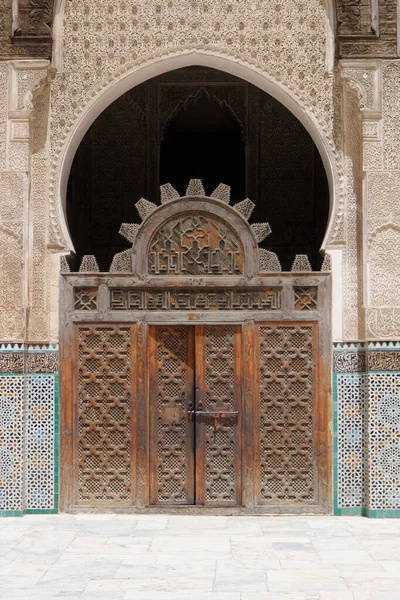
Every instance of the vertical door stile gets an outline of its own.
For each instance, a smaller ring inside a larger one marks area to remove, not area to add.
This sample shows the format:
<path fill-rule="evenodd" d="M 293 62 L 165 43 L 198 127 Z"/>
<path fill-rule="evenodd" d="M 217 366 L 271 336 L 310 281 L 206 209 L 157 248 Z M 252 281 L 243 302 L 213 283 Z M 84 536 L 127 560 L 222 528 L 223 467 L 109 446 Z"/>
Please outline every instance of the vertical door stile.
<path fill-rule="evenodd" d="M 242 355 L 241 348 L 241 332 L 240 327 L 234 327 L 235 332 L 234 351 L 235 357 L 234 391 L 234 399 L 233 408 L 239 415 L 231 421 L 234 428 L 235 438 L 235 447 L 234 451 L 235 457 L 235 479 L 236 495 L 235 504 L 241 505 L 243 501 L 242 494 L 242 446 L 243 408 L 245 403 L 242 399 L 242 370 L 241 359 Z"/>
<path fill-rule="evenodd" d="M 195 422 L 192 415 L 189 414 L 195 405 L 195 327 L 187 327 L 187 358 L 186 397 L 185 404 L 183 413 L 183 417 L 187 430 L 186 436 L 187 440 L 186 446 L 187 466 L 187 504 L 193 505 L 195 502 L 195 449 Z"/>
<path fill-rule="evenodd" d="M 195 500 L 197 505 L 204 505 L 205 501 L 205 437 L 204 420 L 196 414 L 195 421 Z M 205 326 L 195 326 L 195 413 L 202 412 L 205 408 L 205 355 L 204 338 Z"/>
<path fill-rule="evenodd" d="M 81 390 L 81 378 L 79 374 L 75 379 L 74 377 L 73 394 L 70 419 L 71 417 L 72 446 L 71 450 L 72 456 L 72 476 L 73 480 L 71 492 L 72 492 L 72 501 L 75 506 L 79 503 L 79 419 L 79 401 Z M 82 368 L 79 344 L 79 328 L 75 326 L 72 333 L 73 337 L 73 350 L 77 364 L 79 365 L 78 372 L 80 374 Z"/>
<path fill-rule="evenodd" d="M 136 494 L 137 494 L 137 431 L 137 390 L 136 386 L 137 378 L 137 335 L 136 324 L 133 324 L 131 330 L 131 398 L 131 454 L 132 458 L 131 471 L 131 494 L 132 502 L 135 506 L 137 502 Z"/>
<path fill-rule="evenodd" d="M 157 430 L 158 420 L 154 414 L 156 411 L 156 403 L 152 400 L 157 397 L 157 341 L 156 339 L 157 331 L 156 327 L 152 326 L 149 329 L 149 339 L 148 343 L 149 353 L 149 416 L 149 437 L 150 445 L 149 468 L 149 503 L 153 505 L 157 504 L 158 495 L 157 488 Z"/>
<path fill-rule="evenodd" d="M 149 397 L 149 382 L 148 378 L 149 368 L 149 360 L 147 352 L 150 338 L 147 324 L 143 321 L 139 321 L 136 326 L 137 358 L 137 379 L 136 383 L 137 401 L 137 427 L 136 432 L 137 438 L 136 461 L 136 503 L 139 508 L 143 508 L 148 505 L 149 501 L 148 469 L 149 453 L 148 431 Z"/>
<path fill-rule="evenodd" d="M 258 404 L 256 382 L 256 365 L 257 358 L 255 349 L 256 347 L 256 336 L 255 325 L 253 321 L 248 321 L 243 326 L 242 354 L 243 358 L 242 370 L 243 374 L 242 405 L 242 420 L 241 435 L 243 450 L 243 467 L 242 471 L 243 491 L 243 504 L 248 508 L 253 508 L 255 504 L 255 484 L 256 476 L 255 467 L 258 463 L 255 459 L 257 448 L 257 443 L 258 429 L 256 425 L 256 404 Z"/>

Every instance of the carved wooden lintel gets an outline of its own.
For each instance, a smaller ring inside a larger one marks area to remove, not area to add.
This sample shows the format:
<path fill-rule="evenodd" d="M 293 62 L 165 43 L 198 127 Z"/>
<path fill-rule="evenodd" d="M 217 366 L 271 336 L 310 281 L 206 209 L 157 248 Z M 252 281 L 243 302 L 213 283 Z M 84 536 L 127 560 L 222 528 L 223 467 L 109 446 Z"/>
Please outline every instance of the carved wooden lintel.
<path fill-rule="evenodd" d="M 12 1 L 9 0 L 9 6 L 0 7 L 0 59 L 35 58 L 51 59 L 52 47 L 52 28 L 54 0 L 17 0 L 12 9 Z"/>
<path fill-rule="evenodd" d="M 369 57 L 386 58 L 397 57 L 397 4 L 396 0 L 381 1 L 377 0 L 338 0 L 337 5 L 337 45 L 339 58 L 365 58 Z"/>

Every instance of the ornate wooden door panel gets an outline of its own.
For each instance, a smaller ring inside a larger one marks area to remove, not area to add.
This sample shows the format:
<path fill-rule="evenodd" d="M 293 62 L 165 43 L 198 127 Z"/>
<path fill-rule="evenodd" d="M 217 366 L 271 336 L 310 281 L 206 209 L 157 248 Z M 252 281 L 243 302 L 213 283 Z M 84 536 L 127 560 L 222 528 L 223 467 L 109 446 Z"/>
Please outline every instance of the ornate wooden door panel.
<path fill-rule="evenodd" d="M 196 503 L 204 505 L 224 506 L 241 505 L 241 403 L 240 326 L 206 326 L 196 328 Z"/>
<path fill-rule="evenodd" d="M 240 432 L 240 328 L 233 326 L 187 327 L 162 326 L 150 328 L 150 505 L 208 504 L 218 506 L 241 504 L 240 465 L 241 447 Z"/>
<path fill-rule="evenodd" d="M 318 407 L 316 389 L 316 325 L 301 323 L 279 324 L 269 323 L 258 325 L 257 357 L 259 377 L 258 386 L 259 394 L 258 414 L 255 422 L 258 429 L 256 455 L 256 470 L 258 477 L 256 484 L 257 503 L 276 505 L 284 503 L 291 504 L 317 504 L 318 498 L 317 463 L 315 447 L 315 431 L 318 421 Z"/>
<path fill-rule="evenodd" d="M 194 423 L 189 417 L 189 411 L 193 409 L 194 385 L 194 327 L 179 326 L 150 327 L 150 484 L 150 504 L 159 505 L 194 504 Z"/>
<path fill-rule="evenodd" d="M 74 437 L 75 473 L 75 504 L 93 506 L 98 504 L 129 505 L 132 501 L 132 443 L 131 342 L 131 326 L 115 324 L 111 325 L 87 324 L 75 328 L 76 352 L 78 364 L 75 416 L 76 433 Z"/>

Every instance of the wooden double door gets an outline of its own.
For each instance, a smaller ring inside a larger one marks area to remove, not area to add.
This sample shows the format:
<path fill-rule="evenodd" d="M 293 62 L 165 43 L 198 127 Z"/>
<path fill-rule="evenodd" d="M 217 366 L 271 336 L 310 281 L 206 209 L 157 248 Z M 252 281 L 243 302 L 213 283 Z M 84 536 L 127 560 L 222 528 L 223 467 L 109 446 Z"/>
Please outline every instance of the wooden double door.
<path fill-rule="evenodd" d="M 151 326 L 149 333 L 149 411 L 150 505 L 200 505 L 220 507 L 242 505 L 241 461 L 242 447 L 241 327 L 232 325 L 207 325 L 203 326 Z"/>
<path fill-rule="evenodd" d="M 323 362 L 318 340 L 318 324 L 314 322 L 249 321 L 241 324 L 185 324 L 149 325 L 145 323 L 77 323 L 70 329 L 71 341 L 64 344 L 64 366 L 61 390 L 66 401 L 62 404 L 62 497 L 64 510 L 164 510 L 196 510 L 200 506 L 230 511 L 273 512 L 326 512 L 329 508 L 329 484 L 330 480 L 328 403 L 323 374 L 330 361 Z"/>

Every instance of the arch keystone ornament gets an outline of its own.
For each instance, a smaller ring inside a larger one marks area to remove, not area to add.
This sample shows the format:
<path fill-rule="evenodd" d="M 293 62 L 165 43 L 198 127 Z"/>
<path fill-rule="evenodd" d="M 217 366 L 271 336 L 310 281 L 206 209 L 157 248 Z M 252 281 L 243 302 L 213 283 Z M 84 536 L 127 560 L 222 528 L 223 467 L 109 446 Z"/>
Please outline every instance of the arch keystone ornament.
<path fill-rule="evenodd" d="M 231 207 L 229 203 L 230 199 L 230 186 L 220 183 L 208 198 L 200 179 L 191 179 L 186 190 L 186 196 L 181 197 L 170 183 L 160 186 L 161 205 L 157 206 L 142 197 L 135 205 L 142 220 L 142 224 L 122 223 L 119 233 L 132 244 L 132 253 L 128 250 L 115 254 L 109 272 L 135 272 L 141 276 L 152 275 L 189 275 L 202 276 L 225 275 L 238 275 L 251 276 L 260 270 L 258 244 L 266 239 L 272 231 L 268 223 L 260 223 L 248 224 L 255 205 L 251 200 L 246 199 Z"/>

